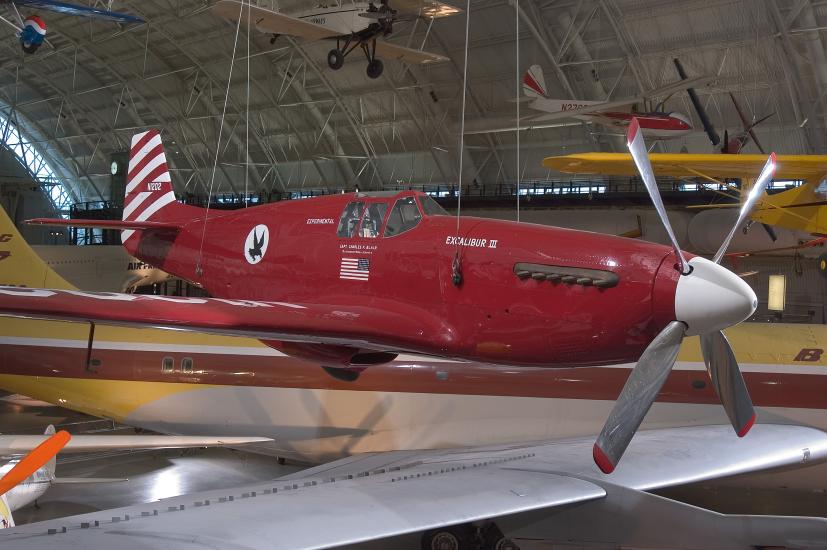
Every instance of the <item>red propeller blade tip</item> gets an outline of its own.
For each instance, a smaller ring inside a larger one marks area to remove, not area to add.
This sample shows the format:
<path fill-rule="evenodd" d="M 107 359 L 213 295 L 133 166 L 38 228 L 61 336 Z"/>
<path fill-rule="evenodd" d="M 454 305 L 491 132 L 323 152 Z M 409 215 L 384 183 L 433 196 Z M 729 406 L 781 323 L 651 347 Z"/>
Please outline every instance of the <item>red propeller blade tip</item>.
<path fill-rule="evenodd" d="M 748 422 L 743 426 L 739 432 L 737 432 L 738 437 L 744 437 L 750 430 L 754 424 L 756 420 L 756 414 L 754 413 Z"/>
<path fill-rule="evenodd" d="M 593 447 L 593 457 L 596 464 L 601 471 L 605 474 L 609 474 L 614 471 L 615 467 L 600 447 L 595 443 Z"/>
<path fill-rule="evenodd" d="M 633 117 L 629 125 L 627 132 L 627 143 L 631 144 L 634 140 L 640 127 L 638 119 L 635 117 Z"/>

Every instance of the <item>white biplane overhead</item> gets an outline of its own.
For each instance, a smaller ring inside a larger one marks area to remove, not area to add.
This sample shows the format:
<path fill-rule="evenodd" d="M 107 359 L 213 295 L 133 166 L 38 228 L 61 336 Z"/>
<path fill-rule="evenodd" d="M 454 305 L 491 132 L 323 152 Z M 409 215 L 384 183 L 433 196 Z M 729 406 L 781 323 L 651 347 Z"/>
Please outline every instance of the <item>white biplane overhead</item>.
<path fill-rule="evenodd" d="M 361 48 L 368 60 L 367 75 L 374 80 L 382 74 L 384 66 L 380 58 L 395 59 L 418 64 L 432 63 L 448 60 L 444 56 L 393 44 L 381 39 L 393 34 L 393 22 L 421 17 L 431 19 L 452 15 L 459 12 L 458 8 L 432 0 L 417 1 L 399 0 L 405 6 L 399 5 L 406 13 L 402 14 L 390 7 L 388 0 L 380 0 L 378 5 L 372 1 L 337 2 L 320 4 L 315 7 L 287 14 L 248 4 L 239 0 L 219 0 L 212 8 L 214 13 L 227 19 L 245 22 L 249 19 L 259 31 L 272 34 L 274 40 L 281 35 L 317 40 L 323 39 L 336 40 L 336 47 L 328 53 L 327 61 L 330 68 L 336 71 L 343 66 L 345 58 L 357 48 Z M 245 10 L 249 7 L 249 16 Z"/>

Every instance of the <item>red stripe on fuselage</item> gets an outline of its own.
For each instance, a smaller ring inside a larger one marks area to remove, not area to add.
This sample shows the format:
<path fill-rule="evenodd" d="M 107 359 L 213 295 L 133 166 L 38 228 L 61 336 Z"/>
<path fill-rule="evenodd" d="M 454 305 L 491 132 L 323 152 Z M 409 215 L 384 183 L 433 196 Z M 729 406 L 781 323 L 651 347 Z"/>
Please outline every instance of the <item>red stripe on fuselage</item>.
<path fill-rule="evenodd" d="M 617 122 L 627 122 L 631 123 L 632 120 L 637 119 L 641 128 L 655 130 L 671 130 L 675 131 L 690 130 L 691 127 L 679 119 L 666 115 L 624 113 L 622 112 L 601 112 L 594 115 L 604 117 Z"/>
<path fill-rule="evenodd" d="M 76 378 L 217 385 L 336 390 L 399 392 L 418 393 L 602 400 L 616 400 L 631 370 L 620 368 L 585 367 L 564 369 L 512 368 L 464 363 L 417 361 L 396 361 L 390 364 L 368 367 L 356 382 L 344 382 L 331 377 L 316 364 L 286 356 L 268 356 L 123 350 L 95 350 L 91 357 L 101 363 L 91 373 L 85 369 L 86 349 L 12 345 L 3 345 L 0 373 L 48 378 Z M 788 373 L 780 372 L 745 372 L 744 376 L 755 406 L 818 409 L 827 409 L 827 375 Z M 673 370 L 658 397 L 659 402 L 697 404 L 719 404 L 705 371 Z M 161 373 L 163 357 L 173 357 L 176 370 L 171 373 Z M 193 358 L 193 373 L 182 373 L 180 367 L 183 357 Z"/>

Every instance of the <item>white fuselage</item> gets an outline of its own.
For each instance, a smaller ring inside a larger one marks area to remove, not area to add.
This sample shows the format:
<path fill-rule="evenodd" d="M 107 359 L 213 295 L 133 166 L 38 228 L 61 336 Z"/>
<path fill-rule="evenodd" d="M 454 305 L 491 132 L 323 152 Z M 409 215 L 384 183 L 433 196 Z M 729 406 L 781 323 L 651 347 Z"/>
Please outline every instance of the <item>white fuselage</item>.
<path fill-rule="evenodd" d="M 340 35 L 348 35 L 366 30 L 374 20 L 358 15 L 368 11 L 369 2 L 342 2 L 341 6 L 319 7 L 289 14 L 302 20 L 329 28 Z"/>
<path fill-rule="evenodd" d="M 11 511 L 13 512 L 34 502 L 46 492 L 54 479 L 53 474 L 47 466 L 43 466 L 37 470 L 34 474 L 10 490 L 5 494 L 6 500 Z M 18 460 L 12 460 L 0 467 L 0 477 L 4 476 L 10 470 L 17 464 Z"/>

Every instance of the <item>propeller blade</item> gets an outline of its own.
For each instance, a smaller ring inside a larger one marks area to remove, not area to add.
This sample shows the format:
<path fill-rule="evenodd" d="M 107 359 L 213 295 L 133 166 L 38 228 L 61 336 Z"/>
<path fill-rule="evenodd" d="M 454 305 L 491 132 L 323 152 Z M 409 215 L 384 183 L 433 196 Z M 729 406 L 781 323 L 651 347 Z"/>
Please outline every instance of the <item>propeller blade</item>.
<path fill-rule="evenodd" d="M 743 437 L 750 429 L 756 420 L 756 414 L 742 375 L 732 349 L 725 335 L 720 331 L 712 331 L 701 335 L 701 347 L 703 356 L 711 381 L 733 427 L 739 437 Z"/>
<path fill-rule="evenodd" d="M 61 430 L 43 442 L 31 451 L 12 468 L 0 481 L 0 495 L 3 495 L 29 477 L 48 462 L 66 445 L 71 438 L 70 433 Z"/>
<path fill-rule="evenodd" d="M 778 238 L 776 233 L 773 227 L 765 223 L 761 224 L 765 231 L 768 235 L 771 238 L 772 242 L 776 242 Z"/>
<path fill-rule="evenodd" d="M 660 332 L 644 351 L 626 382 L 593 448 L 594 461 L 603 473 L 611 473 L 615 468 L 667 378 L 676 360 L 679 349 L 686 330 L 686 325 L 679 321 L 673 321 Z"/>
<path fill-rule="evenodd" d="M 754 122 L 749 122 L 736 98 L 732 92 L 728 93 L 739 117 L 741 121 L 745 135 L 742 139 L 742 148 L 746 143 L 750 137 L 762 154 L 766 154 L 764 149 L 753 130 L 755 126 L 766 120 L 775 114 L 774 112 Z"/>
<path fill-rule="evenodd" d="M 688 87 L 687 92 L 703 126 L 705 131 L 713 146 L 716 147 L 720 142 L 720 138 L 713 126 L 694 89 Z M 687 80 L 687 76 L 679 60 L 674 58 L 673 60 L 681 80 Z"/>
<path fill-rule="evenodd" d="M 772 153 L 765 164 L 757 180 L 750 190 L 748 195 L 741 208 L 738 218 L 713 258 L 714 263 L 719 263 L 726 251 L 735 233 L 742 225 L 751 214 L 769 182 L 774 176 L 776 169 L 776 154 Z"/>
<path fill-rule="evenodd" d="M 662 201 L 649 158 L 648 153 L 637 118 L 632 118 L 627 131 L 627 145 L 633 158 L 640 175 L 643 180 L 655 208 L 669 236 L 676 254 L 681 264 L 681 273 L 687 273 L 691 270 L 680 249 L 679 245 L 667 216 L 665 207 Z"/>

